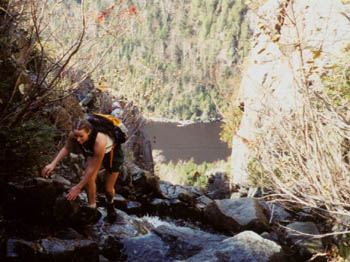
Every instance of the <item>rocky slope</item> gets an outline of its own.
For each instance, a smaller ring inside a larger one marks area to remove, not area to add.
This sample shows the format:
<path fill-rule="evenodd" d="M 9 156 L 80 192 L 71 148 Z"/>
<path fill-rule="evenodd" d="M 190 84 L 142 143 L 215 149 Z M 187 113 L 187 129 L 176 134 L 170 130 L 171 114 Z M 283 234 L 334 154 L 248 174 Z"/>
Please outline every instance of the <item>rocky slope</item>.
<path fill-rule="evenodd" d="M 258 194 L 236 191 L 234 199 L 228 199 L 230 188 L 223 188 L 222 183 L 212 183 L 206 192 L 198 188 L 180 186 L 161 181 L 153 174 L 152 158 L 147 154 L 151 149 L 142 127 L 142 120 L 135 107 L 124 108 L 130 117 L 124 121 L 130 132 L 129 141 L 125 144 L 126 158 L 122 174 L 118 178 L 116 185 L 115 207 L 118 211 L 118 218 L 114 223 L 107 220 L 104 195 L 104 171 L 101 170 L 97 180 L 97 212 L 87 206 L 87 195 L 83 191 L 75 201 L 67 201 L 66 196 L 69 189 L 80 180 L 82 157 L 74 154 L 67 157 L 49 179 L 34 175 L 7 180 L 0 182 L 0 261 L 129 261 L 135 262 L 158 261 L 162 262 L 181 261 L 290 261 L 304 261 L 325 248 L 323 241 L 299 236 L 283 229 L 282 225 L 301 232 L 319 234 L 320 223 L 306 210 L 287 210 L 282 206 L 258 200 Z M 61 128 L 70 128 L 72 116 L 68 111 L 78 112 L 79 105 L 72 96 L 69 103 L 65 102 L 59 107 L 55 107 L 47 112 L 55 120 L 66 120 L 61 122 Z"/>
<path fill-rule="evenodd" d="M 118 178 L 116 189 L 118 193 L 115 198 L 115 206 L 118 211 L 118 219 L 112 223 L 107 220 L 103 192 L 103 174 L 98 177 L 97 213 L 88 207 L 85 192 L 81 193 L 75 201 L 65 200 L 66 192 L 78 178 L 73 166 L 77 163 L 73 161 L 71 167 L 67 161 L 60 171 L 61 175 L 57 174 L 49 178 L 29 177 L 17 182 L 1 185 L 1 218 L 0 257 L 1 261 L 127 261 L 134 262 L 158 261 L 162 262 L 181 261 L 249 261 L 253 262 L 270 261 L 305 261 L 315 254 L 323 251 L 325 243 L 320 240 L 286 231 L 281 225 L 285 226 L 297 231 L 312 234 L 319 234 L 319 226 L 306 209 L 302 212 L 287 211 L 282 206 L 270 203 L 242 194 L 234 199 L 219 199 L 211 198 L 197 188 L 173 185 L 158 180 L 151 173 L 134 166 Z"/>

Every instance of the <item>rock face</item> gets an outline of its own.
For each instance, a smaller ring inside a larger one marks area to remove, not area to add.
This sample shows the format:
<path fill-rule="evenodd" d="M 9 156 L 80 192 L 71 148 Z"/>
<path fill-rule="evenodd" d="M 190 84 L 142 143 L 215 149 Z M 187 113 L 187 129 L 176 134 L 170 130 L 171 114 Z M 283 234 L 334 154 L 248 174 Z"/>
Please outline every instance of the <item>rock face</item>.
<path fill-rule="evenodd" d="M 308 1 L 268 0 L 256 10 L 250 13 L 250 24 L 253 31 L 252 47 L 248 64 L 242 80 L 238 104 L 244 103 L 244 112 L 240 127 L 233 139 L 231 161 L 231 184 L 250 184 L 247 175 L 247 166 L 251 158 L 257 135 L 273 127 L 275 123 L 264 116 L 272 106 L 281 110 L 298 110 L 298 103 L 300 94 L 298 89 L 301 85 L 302 78 L 301 69 L 310 72 L 309 78 L 315 86 L 323 87 L 319 77 L 337 62 L 338 58 L 344 57 L 344 50 L 347 46 L 350 35 L 349 27 L 350 21 L 347 15 L 350 10 L 349 1 L 336 0 L 332 1 L 324 1 L 312 0 Z"/>
<path fill-rule="evenodd" d="M 22 240 L 10 239 L 7 244 L 7 251 L 8 257 L 14 260 L 18 258 L 23 259 L 25 258 L 28 261 L 86 261 L 99 262 L 99 252 L 97 243 L 93 241 L 89 240 L 65 240 L 57 238 L 51 238 L 49 239 L 42 239 L 38 241 L 34 242 L 30 242 Z"/>
<path fill-rule="evenodd" d="M 319 235 L 320 233 L 317 227 L 314 223 L 310 222 L 295 222 L 288 225 L 287 227 L 290 231 L 287 231 L 287 239 L 289 240 L 300 249 L 300 252 L 303 256 L 308 257 L 313 254 L 320 252 L 324 249 L 321 239 L 312 237 L 314 235 Z M 306 235 L 301 235 L 304 233 Z"/>
<path fill-rule="evenodd" d="M 210 221 L 218 230 L 222 230 L 224 232 L 229 232 L 233 234 L 237 232 L 244 230 L 253 230 L 257 232 L 261 233 L 269 228 L 267 219 L 264 213 L 262 208 L 257 200 L 252 198 L 241 198 L 239 199 L 232 199 L 216 200 L 210 203 L 207 207 L 205 211 L 205 215 L 208 221 Z"/>
<path fill-rule="evenodd" d="M 131 150 L 134 161 L 133 161 L 137 166 L 150 172 L 154 175 L 154 166 L 152 152 L 152 147 L 151 142 L 149 138 L 145 129 L 145 120 L 137 108 L 130 103 L 124 110 L 123 119 L 123 123 L 127 126 L 128 130 L 128 135 L 129 137 L 126 143 L 126 147 L 127 147 Z"/>
<path fill-rule="evenodd" d="M 257 234 L 251 231 L 245 231 L 231 238 L 224 239 L 223 241 L 219 242 L 217 249 L 213 249 L 213 246 L 209 246 L 204 250 L 195 256 L 190 259 L 185 261 L 192 262 L 200 261 L 205 262 L 221 261 L 244 262 L 282 262 L 287 261 L 285 256 L 280 246 L 272 241 L 264 239 Z"/>

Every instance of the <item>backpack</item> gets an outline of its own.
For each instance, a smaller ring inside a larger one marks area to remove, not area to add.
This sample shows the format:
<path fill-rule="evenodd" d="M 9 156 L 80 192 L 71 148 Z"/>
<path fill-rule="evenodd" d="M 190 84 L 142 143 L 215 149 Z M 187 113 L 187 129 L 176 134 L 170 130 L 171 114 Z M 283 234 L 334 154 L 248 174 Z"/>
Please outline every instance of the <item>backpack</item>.
<path fill-rule="evenodd" d="M 106 134 L 113 138 L 117 144 L 121 144 L 125 142 L 127 139 L 127 134 L 128 130 L 127 129 L 122 123 L 119 119 L 111 115 L 105 114 L 100 114 L 94 113 L 88 117 L 88 121 L 92 124 L 93 128 L 98 132 L 101 132 Z"/>

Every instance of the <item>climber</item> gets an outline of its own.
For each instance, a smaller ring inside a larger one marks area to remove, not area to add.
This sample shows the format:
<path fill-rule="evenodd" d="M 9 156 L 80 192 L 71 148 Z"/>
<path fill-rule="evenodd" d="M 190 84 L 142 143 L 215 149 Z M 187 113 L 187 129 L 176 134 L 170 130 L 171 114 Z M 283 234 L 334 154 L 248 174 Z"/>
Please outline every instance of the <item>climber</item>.
<path fill-rule="evenodd" d="M 122 103 L 117 101 L 116 101 L 112 103 L 111 114 L 116 117 L 120 119 L 121 119 L 124 112 L 123 110 Z"/>
<path fill-rule="evenodd" d="M 42 171 L 42 175 L 45 176 L 49 175 L 54 169 L 60 160 L 73 151 L 74 146 L 78 144 L 86 159 L 86 165 L 83 177 L 79 183 L 71 188 L 67 196 L 67 200 L 75 200 L 82 188 L 86 187 L 89 204 L 91 208 L 96 208 L 96 178 L 102 163 L 107 172 L 105 187 L 107 203 L 107 210 L 108 218 L 114 220 L 117 216 L 113 203 L 114 199 L 115 191 L 114 187 L 119 174 L 121 166 L 123 162 L 123 152 L 120 144 L 116 144 L 111 137 L 101 132 L 96 131 L 88 120 L 76 120 L 73 125 L 73 129 L 69 134 L 68 138 L 64 147 L 59 152 L 52 162 L 44 167 Z"/>

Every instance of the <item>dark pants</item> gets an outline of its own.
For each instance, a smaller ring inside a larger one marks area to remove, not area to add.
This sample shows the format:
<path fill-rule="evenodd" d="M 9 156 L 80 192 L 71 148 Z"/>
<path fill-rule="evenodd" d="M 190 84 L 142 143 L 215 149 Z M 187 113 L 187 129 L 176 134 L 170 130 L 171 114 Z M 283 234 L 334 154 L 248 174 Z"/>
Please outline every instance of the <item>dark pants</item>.
<path fill-rule="evenodd" d="M 123 163 L 124 157 L 122 149 L 120 145 L 116 145 L 114 148 L 113 152 L 112 161 L 111 160 L 112 151 L 106 154 L 105 155 L 103 161 L 103 165 L 107 172 L 112 173 L 121 171 L 121 167 Z"/>

